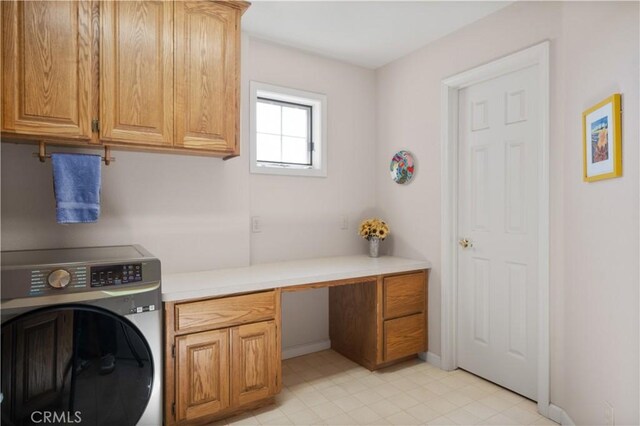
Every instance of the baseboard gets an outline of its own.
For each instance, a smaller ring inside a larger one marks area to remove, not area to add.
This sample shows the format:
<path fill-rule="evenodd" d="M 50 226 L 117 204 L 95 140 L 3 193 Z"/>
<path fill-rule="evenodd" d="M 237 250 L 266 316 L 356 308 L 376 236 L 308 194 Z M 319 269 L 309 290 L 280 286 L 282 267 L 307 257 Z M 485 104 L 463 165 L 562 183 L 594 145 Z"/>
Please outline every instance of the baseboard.
<path fill-rule="evenodd" d="M 431 352 L 422 352 L 418 354 L 419 358 L 423 360 L 436 367 L 441 368 L 441 357 Z"/>
<path fill-rule="evenodd" d="M 557 406 L 550 403 L 549 408 L 549 418 L 554 421 L 564 426 L 575 426 L 575 424 L 568 414 L 560 407 Z"/>
<path fill-rule="evenodd" d="M 332 348 L 331 347 L 331 342 L 328 338 L 327 340 L 315 342 L 292 346 L 287 348 L 283 348 L 282 353 L 282 359 L 287 359 L 296 357 L 320 351 Z"/>

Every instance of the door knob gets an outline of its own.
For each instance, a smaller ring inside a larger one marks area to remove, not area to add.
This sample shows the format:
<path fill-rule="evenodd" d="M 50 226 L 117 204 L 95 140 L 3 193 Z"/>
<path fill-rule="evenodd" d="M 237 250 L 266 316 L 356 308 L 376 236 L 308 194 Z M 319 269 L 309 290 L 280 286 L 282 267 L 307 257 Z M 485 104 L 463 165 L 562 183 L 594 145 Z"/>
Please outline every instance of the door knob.
<path fill-rule="evenodd" d="M 466 248 L 473 247 L 473 243 L 467 238 L 461 238 L 458 243 L 462 248 Z"/>

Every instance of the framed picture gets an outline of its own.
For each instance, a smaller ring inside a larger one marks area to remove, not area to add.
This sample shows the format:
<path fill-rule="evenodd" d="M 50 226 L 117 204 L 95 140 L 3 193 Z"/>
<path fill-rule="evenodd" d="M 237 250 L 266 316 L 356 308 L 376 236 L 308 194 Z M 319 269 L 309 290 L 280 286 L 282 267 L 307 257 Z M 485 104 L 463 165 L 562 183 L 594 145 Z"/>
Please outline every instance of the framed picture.
<path fill-rule="evenodd" d="M 622 176 L 621 127 L 621 94 L 615 94 L 583 112 L 583 145 L 584 165 L 583 180 L 589 182 Z"/>

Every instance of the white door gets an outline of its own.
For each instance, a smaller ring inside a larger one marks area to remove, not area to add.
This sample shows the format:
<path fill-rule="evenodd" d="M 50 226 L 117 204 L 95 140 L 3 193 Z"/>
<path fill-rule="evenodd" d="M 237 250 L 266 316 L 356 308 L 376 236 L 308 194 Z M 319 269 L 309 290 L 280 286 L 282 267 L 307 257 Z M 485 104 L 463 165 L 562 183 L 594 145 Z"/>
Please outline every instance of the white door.
<path fill-rule="evenodd" d="M 541 140 L 540 107 L 537 86 L 537 65 L 459 90 L 458 235 L 460 239 L 458 249 L 458 366 L 534 400 L 537 400 L 538 224 L 538 176 Z"/>

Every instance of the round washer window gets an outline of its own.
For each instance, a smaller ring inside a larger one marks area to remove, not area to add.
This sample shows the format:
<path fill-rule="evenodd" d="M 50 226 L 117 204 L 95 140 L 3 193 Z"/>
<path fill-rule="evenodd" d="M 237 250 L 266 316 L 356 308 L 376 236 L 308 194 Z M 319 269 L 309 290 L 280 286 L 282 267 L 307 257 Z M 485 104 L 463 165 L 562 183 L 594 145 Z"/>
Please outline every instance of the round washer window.
<path fill-rule="evenodd" d="M 150 348 L 138 328 L 127 319 L 100 308 L 82 305 L 63 305 L 35 310 L 11 319 L 2 325 L 2 354 L 1 358 L 2 414 L 3 424 L 26 425 L 49 423 L 59 424 L 76 423 L 87 425 L 136 425 L 147 405 L 152 390 L 154 366 Z"/>

